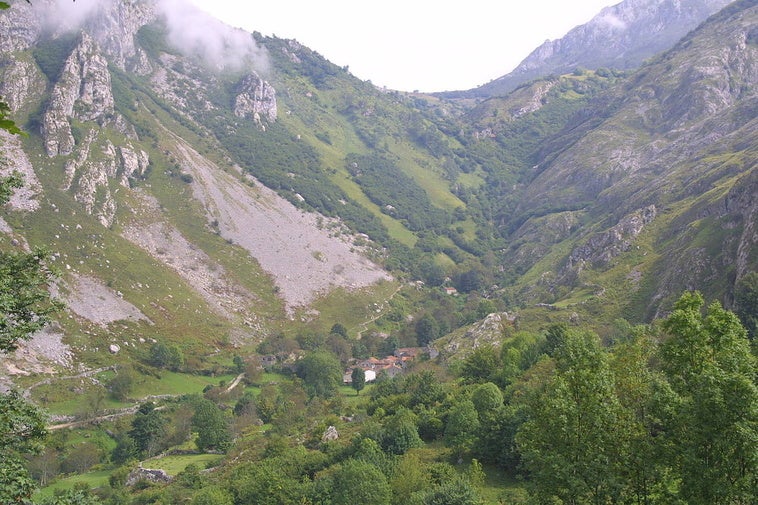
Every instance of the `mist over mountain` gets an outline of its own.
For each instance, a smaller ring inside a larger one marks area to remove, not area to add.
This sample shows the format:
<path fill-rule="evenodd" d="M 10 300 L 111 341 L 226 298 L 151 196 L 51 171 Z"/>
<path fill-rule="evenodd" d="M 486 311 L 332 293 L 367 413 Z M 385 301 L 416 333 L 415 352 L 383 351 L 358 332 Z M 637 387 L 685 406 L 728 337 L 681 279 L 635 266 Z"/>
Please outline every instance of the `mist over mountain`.
<path fill-rule="evenodd" d="M 575 27 L 560 39 L 547 41 L 533 51 L 511 72 L 488 83 L 471 90 L 441 94 L 448 97 L 486 97 L 506 94 L 526 82 L 553 74 L 558 75 L 572 72 L 577 68 L 594 70 L 604 67 L 621 70 L 635 69 L 647 59 L 671 47 L 681 38 L 712 14 L 729 4 L 732 0 L 626 0 L 615 5 L 607 7 L 586 24 Z"/>

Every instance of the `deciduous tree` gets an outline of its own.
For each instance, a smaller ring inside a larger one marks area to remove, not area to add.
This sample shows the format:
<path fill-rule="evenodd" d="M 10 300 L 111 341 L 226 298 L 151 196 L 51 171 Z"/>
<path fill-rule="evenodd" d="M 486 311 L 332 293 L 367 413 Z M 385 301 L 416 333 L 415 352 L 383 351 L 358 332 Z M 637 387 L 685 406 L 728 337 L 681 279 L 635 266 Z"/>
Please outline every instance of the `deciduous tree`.
<path fill-rule="evenodd" d="M 195 401 L 194 410 L 194 414 L 192 418 L 192 425 L 198 436 L 195 443 L 200 451 L 214 450 L 225 451 L 231 446 L 231 437 L 229 429 L 229 423 L 226 417 L 216 404 L 211 401 L 204 398 L 199 398 Z"/>
<path fill-rule="evenodd" d="M 669 427 L 668 437 L 674 449 L 671 464 L 681 475 L 680 495 L 690 504 L 735 503 L 755 503 L 758 497 L 758 396 L 756 358 L 751 354 L 746 332 L 736 315 L 723 309 L 716 301 L 703 312 L 704 300 L 697 292 L 684 294 L 676 304 L 673 312 L 663 326 L 670 336 L 661 346 L 663 366 L 675 395 L 667 422 Z"/>
<path fill-rule="evenodd" d="M 314 351 L 306 356 L 298 362 L 296 371 L 298 376 L 302 379 L 306 390 L 311 397 L 318 396 L 318 397 L 327 398 L 334 396 L 342 379 L 342 368 L 337 358 L 330 353 L 323 351 Z"/>
<path fill-rule="evenodd" d="M 617 493 L 620 458 L 619 453 L 624 431 L 622 409 L 615 394 L 613 378 L 607 363 L 607 358 L 596 336 L 586 333 L 567 331 L 563 342 L 555 351 L 555 373 L 528 401 L 529 419 L 521 426 L 516 439 L 535 492 L 542 499 L 558 498 L 564 503 L 605 503 L 612 500 Z"/>
<path fill-rule="evenodd" d="M 365 386 L 366 381 L 365 378 L 365 372 L 361 367 L 356 367 L 352 369 L 351 378 L 352 382 L 351 384 L 352 388 L 356 390 L 357 395 Z"/>
<path fill-rule="evenodd" d="M 368 462 L 350 459 L 342 463 L 332 476 L 333 483 L 331 497 L 331 502 L 335 505 L 350 505 L 364 503 L 387 505 L 391 502 L 392 493 L 386 477 L 378 468 Z"/>

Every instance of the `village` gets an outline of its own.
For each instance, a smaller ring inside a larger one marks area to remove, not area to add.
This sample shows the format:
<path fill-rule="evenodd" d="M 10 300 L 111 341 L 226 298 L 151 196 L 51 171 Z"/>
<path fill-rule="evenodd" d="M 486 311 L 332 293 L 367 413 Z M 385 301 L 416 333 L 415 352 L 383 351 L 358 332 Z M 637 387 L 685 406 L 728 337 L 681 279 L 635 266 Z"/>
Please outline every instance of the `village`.
<path fill-rule="evenodd" d="M 373 382 L 381 378 L 393 378 L 406 372 L 411 363 L 421 358 L 434 359 L 439 355 L 439 351 L 429 346 L 423 347 L 408 347 L 396 349 L 393 353 L 382 358 L 372 357 L 361 359 L 352 359 L 343 372 L 342 382 L 347 385 L 352 384 L 352 373 L 355 368 L 359 368 L 364 371 L 366 383 Z M 294 373 L 298 359 L 296 353 L 290 353 L 284 355 L 266 354 L 258 357 L 259 367 L 265 370 L 278 369 Z"/>
<path fill-rule="evenodd" d="M 440 354 L 437 350 L 430 347 L 408 347 L 396 349 L 393 354 L 382 358 L 371 357 L 366 359 L 357 360 L 353 366 L 346 369 L 343 375 L 343 384 L 352 384 L 352 373 L 353 369 L 358 368 L 363 369 L 365 376 L 365 383 L 376 381 L 378 377 L 392 378 L 405 372 L 407 366 L 416 359 L 426 355 L 430 360 L 435 358 Z"/>

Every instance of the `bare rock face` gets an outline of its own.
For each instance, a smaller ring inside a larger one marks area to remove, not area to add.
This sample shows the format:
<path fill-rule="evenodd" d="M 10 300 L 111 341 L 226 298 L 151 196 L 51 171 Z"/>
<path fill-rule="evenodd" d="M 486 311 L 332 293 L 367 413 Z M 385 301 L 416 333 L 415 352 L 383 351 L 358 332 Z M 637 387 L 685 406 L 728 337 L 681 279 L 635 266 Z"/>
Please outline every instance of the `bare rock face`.
<path fill-rule="evenodd" d="M 68 119 L 75 118 L 85 121 L 98 120 L 102 122 L 114 113 L 114 101 L 111 88 L 111 80 L 107 61 L 101 53 L 94 40 L 82 31 L 80 42 L 66 61 L 60 78 L 54 86 L 48 108 L 43 118 L 41 132 L 45 141 L 45 148 L 49 156 L 66 155 L 73 151 L 75 142 Z"/>
<path fill-rule="evenodd" d="M 24 181 L 24 185 L 14 191 L 8 203 L 11 209 L 18 211 L 36 211 L 40 206 L 40 200 L 43 192 L 41 184 L 34 170 L 33 165 L 28 156 L 23 149 L 19 137 L 0 130 L 0 146 L 4 152 L 0 155 L 0 176 L 7 176 L 14 172 L 20 173 Z"/>
<path fill-rule="evenodd" d="M 87 21 L 86 25 L 88 30 L 95 38 L 103 51 L 118 68 L 132 71 L 144 65 L 143 55 L 135 43 L 135 37 L 140 28 L 154 20 L 157 14 L 153 2 L 117 1 L 119 2 L 104 2 Z"/>
<path fill-rule="evenodd" d="M 743 178 L 743 183 L 737 185 L 730 191 L 725 200 L 725 209 L 728 214 L 737 216 L 741 223 L 742 232 L 737 249 L 736 270 L 738 280 L 749 272 L 748 268 L 751 254 L 755 254 L 758 249 L 758 171 L 753 170 Z"/>
<path fill-rule="evenodd" d="M 445 355 L 461 357 L 482 346 L 490 346 L 496 348 L 502 344 L 503 336 L 506 327 L 511 326 L 515 320 L 515 316 L 506 312 L 499 313 L 491 313 L 483 319 L 473 324 L 463 333 L 457 331 L 450 334 L 450 338 L 446 337 L 442 339 L 442 351 Z"/>
<path fill-rule="evenodd" d="M 43 80 L 38 69 L 31 61 L 18 59 L 9 59 L 5 61 L 0 61 L 0 95 L 14 113 L 34 94 L 44 92 Z"/>
<path fill-rule="evenodd" d="M 117 208 L 111 189 L 111 182 L 115 181 L 123 187 L 129 187 L 129 179 L 143 174 L 147 169 L 149 161 L 147 153 L 128 144 L 116 147 L 108 140 L 100 141 L 98 132 L 92 128 L 80 145 L 75 157 L 68 160 L 65 165 L 65 176 L 64 189 L 73 191 L 75 200 L 82 204 L 88 214 L 96 216 L 103 226 L 109 227 L 113 224 Z M 92 150 L 98 150 L 97 155 L 93 155 Z"/>
<path fill-rule="evenodd" d="M 321 440 L 324 442 L 337 440 L 339 439 L 339 435 L 337 430 L 335 427 L 330 425 L 325 431 L 322 436 Z"/>
<path fill-rule="evenodd" d="M 126 486 L 131 487 L 141 481 L 146 481 L 156 483 L 167 483 L 172 481 L 173 479 L 164 469 L 153 469 L 143 468 L 140 466 L 132 471 L 127 478 L 126 482 Z"/>
<path fill-rule="evenodd" d="M 265 129 L 261 116 L 264 116 L 270 122 L 275 122 L 277 117 L 277 107 L 275 89 L 267 82 L 260 78 L 254 71 L 243 78 L 238 87 L 233 109 L 235 116 L 242 118 L 250 118 L 261 128 Z"/>
<path fill-rule="evenodd" d="M 575 27 L 560 39 L 546 41 L 529 55 L 510 73 L 482 86 L 481 90 L 503 94 L 514 89 L 519 85 L 541 76 L 571 72 L 578 67 L 593 68 L 606 67 L 627 69 L 636 67 L 651 56 L 673 46 L 677 41 L 709 16 L 729 4 L 731 0 L 626 0 L 605 8 L 588 23 Z"/>
<path fill-rule="evenodd" d="M 638 236 L 646 225 L 653 221 L 657 214 L 657 210 L 653 204 L 645 208 L 640 209 L 622 218 L 617 224 L 606 231 L 590 237 L 585 244 L 574 249 L 569 257 L 567 270 L 581 269 L 586 264 L 598 266 L 605 265 L 613 258 L 630 249 L 633 239 Z"/>
<path fill-rule="evenodd" d="M 73 192 L 75 200 L 82 204 L 88 214 L 96 216 L 102 225 L 108 227 L 113 224 L 117 208 L 113 195 L 112 182 L 124 187 L 129 187 L 129 179 L 144 174 L 149 164 L 147 153 L 134 147 L 128 140 L 124 145 L 116 146 L 106 139 L 99 128 L 90 128 L 82 138 L 75 140 L 70 121 L 76 119 L 83 122 L 96 122 L 100 127 L 109 125 L 131 138 L 135 136 L 133 131 L 115 111 L 108 63 L 94 39 L 82 31 L 79 42 L 67 59 L 60 76 L 53 89 L 47 110 L 43 116 L 41 128 L 47 154 L 51 156 L 72 155 L 65 164 L 65 176 L 63 188 Z"/>
<path fill-rule="evenodd" d="M 3 50 L 8 52 L 25 50 L 31 46 L 39 37 L 41 30 L 41 23 L 38 14 L 33 10 L 33 6 L 29 3 L 25 2 L 15 2 L 12 8 L 0 11 L 0 40 L 3 40 Z"/>

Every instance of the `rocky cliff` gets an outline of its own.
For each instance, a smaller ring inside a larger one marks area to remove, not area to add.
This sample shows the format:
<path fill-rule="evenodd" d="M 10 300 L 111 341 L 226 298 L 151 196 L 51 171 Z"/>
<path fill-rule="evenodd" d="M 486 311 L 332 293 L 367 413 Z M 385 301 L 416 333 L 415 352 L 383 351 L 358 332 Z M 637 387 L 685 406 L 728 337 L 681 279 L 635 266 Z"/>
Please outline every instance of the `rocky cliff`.
<path fill-rule="evenodd" d="M 639 235 L 652 239 L 661 255 L 649 273 L 657 277 L 651 307 L 685 289 L 694 289 L 702 283 L 729 285 L 746 273 L 746 254 L 754 258 L 754 220 L 748 217 L 754 208 L 748 201 L 758 199 L 758 187 L 754 182 L 756 151 L 757 125 L 755 113 L 758 97 L 756 93 L 758 48 L 751 36 L 758 22 L 758 9 L 749 2 L 739 2 L 636 73 L 622 85 L 596 103 L 597 110 L 574 123 L 564 139 L 576 139 L 576 131 L 587 130 L 567 149 L 543 150 L 532 181 L 526 188 L 515 214 L 545 213 L 545 209 L 581 208 L 584 222 L 605 223 L 603 231 L 590 236 L 587 231 L 574 235 L 572 251 L 565 259 L 564 269 L 576 271 L 578 266 L 592 264 L 604 271 L 617 264 L 610 260 L 631 247 Z M 517 235 L 524 235 L 533 225 L 529 219 Z M 540 258 L 531 254 L 532 265 Z M 516 249 L 517 258 L 525 255 Z"/>

